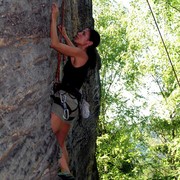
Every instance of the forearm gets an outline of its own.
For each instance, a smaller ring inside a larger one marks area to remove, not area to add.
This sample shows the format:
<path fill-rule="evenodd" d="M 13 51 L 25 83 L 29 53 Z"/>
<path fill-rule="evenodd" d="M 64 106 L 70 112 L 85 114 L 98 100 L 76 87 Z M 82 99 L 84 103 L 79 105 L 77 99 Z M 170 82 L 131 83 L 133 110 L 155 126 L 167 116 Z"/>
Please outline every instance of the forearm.
<path fill-rule="evenodd" d="M 67 45 L 74 47 L 74 45 L 67 35 L 65 37 L 64 35 L 65 42 L 66 40 Z"/>
<path fill-rule="evenodd" d="M 50 26 L 51 32 L 50 30 L 51 44 L 51 48 L 52 48 L 61 53 L 67 56 L 75 57 L 79 56 L 80 53 L 81 55 L 80 50 L 81 49 L 74 47 L 76 46 L 71 46 L 64 44 L 60 42 L 59 41 L 58 35 L 57 32 L 57 27 L 56 29 L 57 25 L 56 18 L 52 18 L 51 23 L 51 28 Z"/>
<path fill-rule="evenodd" d="M 65 39 L 67 44 L 70 46 L 74 47 L 74 45 L 70 39 L 68 38 L 70 37 L 66 37 Z"/>
<path fill-rule="evenodd" d="M 60 43 L 58 39 L 57 29 L 56 26 L 57 28 L 57 23 L 55 19 L 53 18 L 52 17 L 51 24 L 51 34 L 50 32 L 51 40 L 51 47 L 53 48 L 57 46 L 57 44 L 59 44 Z M 74 45 L 71 41 L 67 35 L 67 33 L 64 37 L 65 41 L 66 41 L 67 45 L 74 47 Z"/>
<path fill-rule="evenodd" d="M 72 42 L 69 38 L 66 32 L 66 30 L 64 26 L 60 25 L 59 24 L 58 29 L 60 33 L 63 37 L 65 40 L 67 45 L 73 47 L 74 47 L 74 44 Z"/>
<path fill-rule="evenodd" d="M 57 22 L 55 18 L 52 18 L 51 21 L 51 28 L 50 32 L 51 42 L 51 47 L 53 47 L 57 45 L 59 43 L 57 31 Z"/>

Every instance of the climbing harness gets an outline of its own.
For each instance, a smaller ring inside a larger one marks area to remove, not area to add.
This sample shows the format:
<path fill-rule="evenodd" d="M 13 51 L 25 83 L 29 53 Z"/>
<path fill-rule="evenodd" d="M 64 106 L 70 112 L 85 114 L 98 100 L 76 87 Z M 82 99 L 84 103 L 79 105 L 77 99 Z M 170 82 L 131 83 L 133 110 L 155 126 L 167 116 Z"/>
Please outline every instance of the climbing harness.
<path fill-rule="evenodd" d="M 52 100 L 53 98 L 54 103 L 60 105 L 62 107 L 63 111 L 63 119 L 69 121 L 73 120 L 75 117 L 73 115 L 74 112 L 78 110 L 78 115 L 79 113 L 79 103 L 77 103 L 75 107 L 74 105 L 72 106 L 71 102 L 68 101 L 68 99 L 77 100 L 77 98 L 73 96 L 69 93 L 63 90 L 59 90 L 61 91 L 58 91 L 56 95 L 58 96 L 52 95 L 51 96 Z"/>
<path fill-rule="evenodd" d="M 51 97 L 56 104 L 60 105 L 63 109 L 63 117 L 65 120 L 69 120 L 73 118 L 70 118 L 71 113 L 77 110 L 78 108 L 79 118 L 80 119 L 82 117 L 86 119 L 90 116 L 90 106 L 88 102 L 85 99 L 82 94 L 82 93 L 79 92 L 79 90 L 73 88 L 67 85 L 59 84 L 59 87 L 56 93 L 60 93 L 57 95 L 59 96 L 51 95 Z M 76 99 L 78 102 L 77 108 L 73 109 L 70 108 L 70 105 L 67 104 L 67 95 L 72 99 Z M 61 91 L 62 89 L 63 93 L 61 93 Z"/>

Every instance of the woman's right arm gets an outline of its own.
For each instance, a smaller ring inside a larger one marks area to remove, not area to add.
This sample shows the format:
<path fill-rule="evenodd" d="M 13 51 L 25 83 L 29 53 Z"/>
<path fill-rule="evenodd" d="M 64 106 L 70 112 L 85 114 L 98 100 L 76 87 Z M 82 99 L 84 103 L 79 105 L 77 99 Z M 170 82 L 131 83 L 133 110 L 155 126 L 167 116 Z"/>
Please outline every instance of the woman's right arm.
<path fill-rule="evenodd" d="M 53 44 L 58 44 L 59 42 L 57 31 L 56 27 L 57 25 L 57 19 L 59 12 L 57 5 L 54 3 L 52 5 L 51 21 L 50 35 L 51 39 L 51 46 L 55 45 Z"/>

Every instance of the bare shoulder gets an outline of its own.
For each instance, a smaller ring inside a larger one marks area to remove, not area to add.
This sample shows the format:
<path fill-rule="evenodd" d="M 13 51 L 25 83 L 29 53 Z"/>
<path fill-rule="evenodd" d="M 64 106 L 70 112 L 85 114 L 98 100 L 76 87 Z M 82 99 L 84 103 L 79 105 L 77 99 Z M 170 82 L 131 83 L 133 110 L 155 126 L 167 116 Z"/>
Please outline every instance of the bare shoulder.
<path fill-rule="evenodd" d="M 75 67 L 80 67 L 84 65 L 84 63 L 85 65 L 88 60 L 88 56 L 86 52 L 84 51 L 83 51 L 78 55 L 80 56 L 72 57 L 71 59 L 72 65 Z"/>

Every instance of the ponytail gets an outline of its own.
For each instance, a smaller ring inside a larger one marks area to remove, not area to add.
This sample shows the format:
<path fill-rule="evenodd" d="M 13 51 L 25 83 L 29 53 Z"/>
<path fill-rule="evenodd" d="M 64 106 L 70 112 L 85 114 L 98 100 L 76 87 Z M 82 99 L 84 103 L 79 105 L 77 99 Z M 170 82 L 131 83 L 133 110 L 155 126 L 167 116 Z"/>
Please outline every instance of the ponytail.
<path fill-rule="evenodd" d="M 100 41 L 100 36 L 98 32 L 93 29 L 89 28 L 90 30 L 90 36 L 89 40 L 93 42 L 92 46 L 89 46 L 87 49 L 87 54 L 89 58 L 88 63 L 89 63 L 89 67 L 92 69 L 94 69 L 96 65 L 96 61 L 97 57 L 96 47 L 99 45 Z"/>
<path fill-rule="evenodd" d="M 92 46 L 91 46 L 87 48 L 87 54 L 89 58 L 88 61 L 89 67 L 92 69 L 94 69 L 96 65 L 96 61 L 98 60 L 96 60 L 97 58 L 96 52 L 97 54 L 96 49 L 97 48 L 95 48 Z"/>

